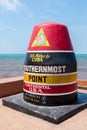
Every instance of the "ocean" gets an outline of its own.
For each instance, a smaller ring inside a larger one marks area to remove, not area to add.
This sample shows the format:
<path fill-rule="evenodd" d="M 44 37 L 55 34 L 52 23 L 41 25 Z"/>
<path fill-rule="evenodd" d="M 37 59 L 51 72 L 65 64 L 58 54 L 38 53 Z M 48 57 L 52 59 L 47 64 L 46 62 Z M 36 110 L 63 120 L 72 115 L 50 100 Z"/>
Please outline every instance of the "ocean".
<path fill-rule="evenodd" d="M 23 76 L 23 68 L 25 57 L 27 55 L 23 54 L 0 54 L 0 79 L 5 78 L 14 77 L 19 76 Z"/>
<path fill-rule="evenodd" d="M 23 76 L 23 68 L 24 62 L 26 55 L 27 54 L 0 54 L 0 79 L 6 78 L 19 76 Z M 87 54 L 76 54 L 77 63 L 77 67 L 78 79 L 87 79 Z"/>
<path fill-rule="evenodd" d="M 76 54 L 77 63 L 77 67 L 78 79 L 87 79 L 87 54 Z"/>

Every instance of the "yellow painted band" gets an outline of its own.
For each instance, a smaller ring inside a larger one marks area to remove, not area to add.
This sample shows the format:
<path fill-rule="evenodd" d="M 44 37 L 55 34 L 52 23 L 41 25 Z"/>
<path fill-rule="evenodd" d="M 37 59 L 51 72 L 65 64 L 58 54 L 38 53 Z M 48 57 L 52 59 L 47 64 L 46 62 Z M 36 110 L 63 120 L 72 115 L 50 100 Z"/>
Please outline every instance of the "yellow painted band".
<path fill-rule="evenodd" d="M 40 84 L 61 84 L 75 82 L 77 79 L 77 74 L 75 73 L 69 74 L 65 75 L 67 74 L 63 75 L 52 75 L 42 74 L 38 74 L 24 73 L 24 81 L 26 82 Z"/>

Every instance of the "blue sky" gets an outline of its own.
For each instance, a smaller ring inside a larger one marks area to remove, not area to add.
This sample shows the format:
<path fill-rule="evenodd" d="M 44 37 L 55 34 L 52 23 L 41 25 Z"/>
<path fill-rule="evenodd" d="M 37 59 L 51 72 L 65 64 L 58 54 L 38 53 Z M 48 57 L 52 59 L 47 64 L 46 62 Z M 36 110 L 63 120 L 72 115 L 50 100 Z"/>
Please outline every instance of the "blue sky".
<path fill-rule="evenodd" d="M 65 24 L 68 28 L 75 53 L 87 53 L 87 0 L 41 0 L 0 0 L 0 53 L 26 53 L 26 52 L 31 34 L 34 26 L 40 23 L 45 22 L 56 22 L 60 23 Z"/>

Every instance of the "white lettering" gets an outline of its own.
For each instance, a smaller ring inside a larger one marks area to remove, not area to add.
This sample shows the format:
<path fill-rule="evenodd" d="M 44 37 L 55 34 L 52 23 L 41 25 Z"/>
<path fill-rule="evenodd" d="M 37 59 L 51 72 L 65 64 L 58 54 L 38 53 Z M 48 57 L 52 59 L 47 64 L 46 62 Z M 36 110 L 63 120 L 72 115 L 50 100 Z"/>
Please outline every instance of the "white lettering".
<path fill-rule="evenodd" d="M 62 73 L 66 72 L 66 66 L 65 65 L 61 66 L 35 66 L 31 65 L 33 66 L 29 65 L 31 66 L 27 65 L 24 65 L 24 70 L 25 72 L 36 73 Z"/>

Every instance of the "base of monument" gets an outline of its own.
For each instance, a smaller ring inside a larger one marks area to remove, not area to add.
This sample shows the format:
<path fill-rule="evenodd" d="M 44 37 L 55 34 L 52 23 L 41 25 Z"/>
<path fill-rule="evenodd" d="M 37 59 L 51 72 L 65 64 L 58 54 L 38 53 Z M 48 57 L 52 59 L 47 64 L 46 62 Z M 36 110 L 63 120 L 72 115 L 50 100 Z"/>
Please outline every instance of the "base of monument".
<path fill-rule="evenodd" d="M 52 107 L 48 106 L 44 106 L 34 105 L 30 103 L 28 103 L 23 100 L 23 95 L 22 93 L 20 94 L 15 95 L 3 98 L 3 105 L 7 106 L 8 107 L 12 108 L 21 112 L 24 113 L 35 116 L 48 121 L 56 124 L 60 123 L 65 120 L 69 118 L 82 110 L 86 108 L 87 108 L 87 94 L 78 92 L 78 97 L 77 101 L 69 105 L 51 106 Z"/>
<path fill-rule="evenodd" d="M 66 105 L 70 104 L 76 101 L 78 97 L 78 96 L 77 92 L 71 93 L 72 94 L 63 95 L 53 96 L 41 95 L 37 95 L 25 92 L 24 91 L 23 98 L 26 102 L 27 102 L 31 103 L 35 105 L 48 106 L 53 106 Z"/>

